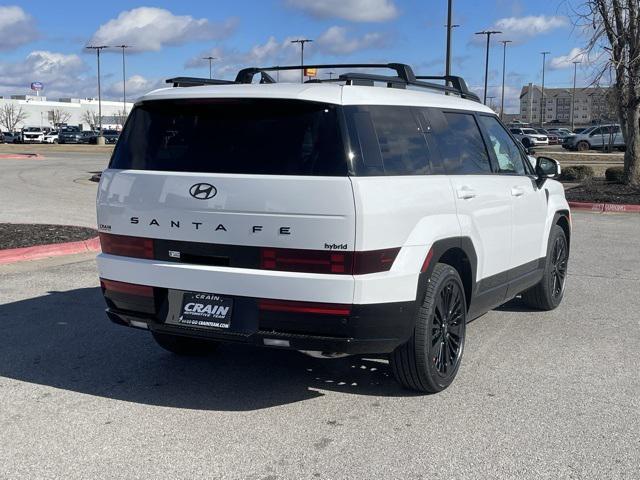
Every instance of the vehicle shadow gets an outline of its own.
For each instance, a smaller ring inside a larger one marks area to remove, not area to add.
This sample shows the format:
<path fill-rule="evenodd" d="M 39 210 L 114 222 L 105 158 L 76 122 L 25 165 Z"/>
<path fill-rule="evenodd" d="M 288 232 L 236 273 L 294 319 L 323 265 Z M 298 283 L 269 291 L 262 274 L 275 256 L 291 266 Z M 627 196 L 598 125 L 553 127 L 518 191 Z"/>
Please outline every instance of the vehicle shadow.
<path fill-rule="evenodd" d="M 254 347 L 245 345 L 224 345 L 208 357 L 179 357 L 164 351 L 156 345 L 148 332 L 118 326 L 108 321 L 104 313 L 104 303 L 99 288 L 82 288 L 0 305 L 0 376 L 82 393 L 144 404 L 192 409 L 235 411 L 253 410 L 312 399 L 323 395 L 326 390 L 363 395 L 410 396 L 414 394 L 400 388 L 393 380 L 386 361 L 355 357 L 327 360 L 311 358 L 297 352 Z"/>

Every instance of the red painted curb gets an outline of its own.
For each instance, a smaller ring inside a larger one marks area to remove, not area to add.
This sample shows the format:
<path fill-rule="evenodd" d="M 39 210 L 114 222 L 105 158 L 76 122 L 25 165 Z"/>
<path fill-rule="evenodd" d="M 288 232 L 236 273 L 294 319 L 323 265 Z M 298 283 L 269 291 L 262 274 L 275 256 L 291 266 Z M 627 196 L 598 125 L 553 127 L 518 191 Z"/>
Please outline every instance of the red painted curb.
<path fill-rule="evenodd" d="M 624 204 L 596 203 L 582 202 L 567 202 L 572 209 L 583 210 L 587 210 L 595 212 L 608 213 L 606 212 L 619 213 L 640 213 L 640 205 Z"/>
<path fill-rule="evenodd" d="M 90 252 L 96 252 L 100 251 L 100 244 L 98 236 L 85 241 L 68 242 L 66 243 L 41 245 L 28 247 L 0 250 L 0 265 L 27 260 L 32 260 L 67 255 Z"/>
<path fill-rule="evenodd" d="M 39 159 L 44 159 L 45 157 L 39 154 L 0 154 L 0 159 L 36 159 L 41 160 Z"/>

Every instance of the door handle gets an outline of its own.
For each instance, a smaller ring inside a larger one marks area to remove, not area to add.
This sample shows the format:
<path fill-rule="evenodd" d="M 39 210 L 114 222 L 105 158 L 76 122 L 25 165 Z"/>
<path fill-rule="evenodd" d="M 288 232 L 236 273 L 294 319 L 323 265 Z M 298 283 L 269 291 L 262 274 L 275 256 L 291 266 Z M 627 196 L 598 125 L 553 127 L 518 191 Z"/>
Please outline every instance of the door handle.
<path fill-rule="evenodd" d="M 511 195 L 514 196 L 519 197 L 524 195 L 525 193 L 525 191 L 523 187 L 518 186 L 514 186 L 511 190 Z"/>
<path fill-rule="evenodd" d="M 476 191 L 467 186 L 463 186 L 457 190 L 457 195 L 459 199 L 470 199 L 475 198 L 477 194 Z"/>

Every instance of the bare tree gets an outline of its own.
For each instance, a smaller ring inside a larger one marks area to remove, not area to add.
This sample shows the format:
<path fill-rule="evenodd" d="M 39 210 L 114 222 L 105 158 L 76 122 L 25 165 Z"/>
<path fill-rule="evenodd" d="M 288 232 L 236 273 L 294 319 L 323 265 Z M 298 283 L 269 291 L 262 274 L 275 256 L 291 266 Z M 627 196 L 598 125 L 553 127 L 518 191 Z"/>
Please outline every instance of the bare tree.
<path fill-rule="evenodd" d="M 81 116 L 83 122 L 88 124 L 91 128 L 95 128 L 99 123 L 99 117 L 98 113 L 92 110 L 87 110 L 82 114 L 82 118 Z"/>
<path fill-rule="evenodd" d="M 57 126 L 61 124 L 65 124 L 69 121 L 71 117 L 70 113 L 59 108 L 57 108 L 48 112 L 48 117 L 51 123 L 55 126 Z"/>
<path fill-rule="evenodd" d="M 640 187 L 640 10 L 640 0 L 586 0 L 576 11 L 578 27 L 593 29 L 587 45 L 587 51 L 598 55 L 604 52 L 603 56 L 607 60 L 597 75 L 598 79 L 611 69 L 613 73 L 612 96 L 626 145 L 624 160 L 624 177 L 626 183 Z"/>
<path fill-rule="evenodd" d="M 14 132 L 18 124 L 24 121 L 28 116 L 21 106 L 13 104 L 4 104 L 0 110 L 0 125 L 4 126 L 7 131 Z"/>
<path fill-rule="evenodd" d="M 126 111 L 124 110 L 119 110 L 115 113 L 114 118 L 116 121 L 120 126 L 124 126 L 124 124 L 126 120 L 128 115 Z"/>

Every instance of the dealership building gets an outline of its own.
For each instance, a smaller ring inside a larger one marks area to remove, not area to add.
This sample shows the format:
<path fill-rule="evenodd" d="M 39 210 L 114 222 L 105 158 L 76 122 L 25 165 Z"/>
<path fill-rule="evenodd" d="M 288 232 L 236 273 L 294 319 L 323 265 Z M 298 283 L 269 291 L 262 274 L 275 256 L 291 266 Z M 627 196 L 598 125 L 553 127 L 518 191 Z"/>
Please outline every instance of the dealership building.
<path fill-rule="evenodd" d="M 0 97 L 0 113 L 7 105 L 14 106 L 14 111 L 21 109 L 27 117 L 18 124 L 16 130 L 26 127 L 45 127 L 54 128 L 54 120 L 61 117 L 67 125 L 79 125 L 84 130 L 89 130 L 96 126 L 89 120 L 93 119 L 97 122 L 99 107 L 97 98 L 60 98 L 56 101 L 52 101 L 43 96 L 35 95 L 12 95 L 8 97 Z M 123 120 L 123 109 L 128 113 L 133 108 L 133 103 L 102 100 L 101 105 L 103 120 L 103 128 L 112 128 L 119 129 Z M 6 130 L 5 125 L 0 125 L 0 129 Z"/>

